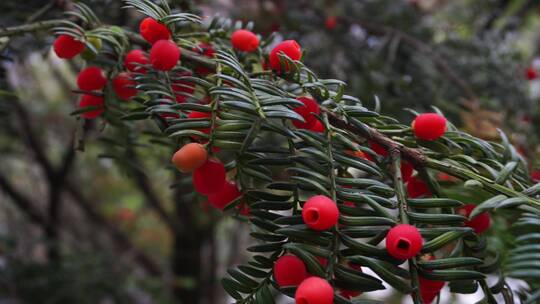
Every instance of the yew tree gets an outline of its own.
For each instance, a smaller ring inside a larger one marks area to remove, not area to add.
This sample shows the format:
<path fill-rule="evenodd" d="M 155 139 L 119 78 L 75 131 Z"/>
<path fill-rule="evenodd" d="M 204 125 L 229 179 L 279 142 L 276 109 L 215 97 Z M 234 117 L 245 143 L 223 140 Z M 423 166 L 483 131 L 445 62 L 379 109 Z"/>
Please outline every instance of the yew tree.
<path fill-rule="evenodd" d="M 452 293 L 472 293 L 481 288 L 485 303 L 514 303 L 514 292 L 525 303 L 533 303 L 540 298 L 539 246 L 535 244 L 540 238 L 540 185 L 531 183 L 526 162 L 500 131 L 500 141 L 492 142 L 477 138 L 459 130 L 435 107 L 431 113 L 420 113 L 410 110 L 410 120 L 403 123 L 378 111 L 381 102 L 374 96 L 376 106 L 368 109 L 358 98 L 348 95 L 346 82 L 319 78 L 302 59 L 305 50 L 294 40 L 274 41 L 274 36 L 264 37 L 252 32 L 253 24 L 219 18 L 205 18 L 170 7 L 167 1 L 126 0 L 125 5 L 145 15 L 137 31 L 103 23 L 88 6 L 80 3 L 61 20 L 48 21 L 36 27 L 53 27 L 55 54 L 67 60 L 81 55 L 84 63 L 78 78 L 79 107 L 72 113 L 82 119 L 96 119 L 111 128 L 135 126 L 145 120 L 154 123 L 156 137 L 179 149 L 171 158 L 174 165 L 183 173 L 191 173 L 194 189 L 214 207 L 250 224 L 254 245 L 245 250 L 253 253 L 248 263 L 229 270 L 222 282 L 223 287 L 236 303 L 273 303 L 276 292 L 292 297 L 300 304 L 353 303 L 381 303 L 364 297 L 372 291 L 390 288 L 412 297 L 414 303 L 432 303 L 446 284 Z M 506 281 L 507 277 L 523 279 L 529 284 L 529 290 L 512 290 Z M 511 241 L 503 239 L 499 233 L 510 231 L 515 238 Z M 6 30 L 14 34 L 25 31 L 25 26 Z M 494 284 L 487 284 L 487 275 L 498 278 Z"/>

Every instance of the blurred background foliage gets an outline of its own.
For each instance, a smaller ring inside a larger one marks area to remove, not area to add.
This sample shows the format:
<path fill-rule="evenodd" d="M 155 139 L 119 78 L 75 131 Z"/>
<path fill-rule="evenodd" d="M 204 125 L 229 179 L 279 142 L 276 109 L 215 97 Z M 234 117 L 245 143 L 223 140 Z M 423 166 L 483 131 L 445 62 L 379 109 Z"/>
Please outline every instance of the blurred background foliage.
<path fill-rule="evenodd" d="M 189 180 L 175 172 L 170 165 L 171 146 L 165 138 L 158 146 L 154 127 L 149 124 L 137 125 L 136 129 L 109 128 L 99 122 L 85 122 L 70 116 L 78 97 L 72 92 L 79 63 L 62 62 L 49 51 L 53 37 L 47 31 L 10 38 L 0 38 L 0 300 L 32 303 L 225 303 L 225 297 L 217 281 L 229 266 L 245 260 L 247 233 L 236 220 L 223 218 L 192 193 Z M 376 1 L 284 0 L 171 0 L 171 4 L 210 18 L 216 14 L 255 23 L 255 32 L 298 40 L 305 50 L 305 61 L 323 77 L 342 79 L 349 83 L 348 93 L 358 97 L 371 108 L 380 106 L 382 111 L 406 120 L 413 118 L 404 108 L 426 111 L 433 105 L 439 107 L 462 128 L 482 138 L 495 139 L 498 127 L 504 129 L 531 164 L 535 163 L 540 122 L 540 80 L 526 76 L 526 70 L 540 68 L 540 62 L 535 61 L 539 46 L 540 1 L 514 0 L 380 0 Z M 61 17 L 63 12 L 72 8 L 74 2 L 67 0 L 0 1 L 0 28 Z M 121 9 L 123 3 L 113 0 L 86 0 L 104 21 L 136 29 L 141 16 L 130 10 Z M 394 295 L 385 295 L 392 304 L 402 300 Z M 498 225 L 497 232 L 503 234 L 507 227 Z"/>

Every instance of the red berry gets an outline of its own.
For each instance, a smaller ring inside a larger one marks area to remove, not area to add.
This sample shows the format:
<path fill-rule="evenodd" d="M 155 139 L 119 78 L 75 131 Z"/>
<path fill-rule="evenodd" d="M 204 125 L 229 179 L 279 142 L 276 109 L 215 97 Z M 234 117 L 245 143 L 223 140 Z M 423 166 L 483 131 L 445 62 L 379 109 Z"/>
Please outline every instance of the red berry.
<path fill-rule="evenodd" d="M 198 47 L 194 48 L 194 51 L 201 55 L 206 57 L 213 58 L 215 55 L 215 50 L 211 44 L 203 43 L 199 43 Z M 212 70 L 204 66 L 198 65 L 200 66 L 196 66 L 195 71 L 197 73 L 204 76 L 209 74 L 213 71 Z"/>
<path fill-rule="evenodd" d="M 152 44 L 159 40 L 168 40 L 171 36 L 169 29 L 164 24 L 160 23 L 153 18 L 147 17 L 140 22 L 139 28 L 141 36 L 150 43 Z"/>
<path fill-rule="evenodd" d="M 386 249 L 389 254 L 394 258 L 402 260 L 409 259 L 417 255 L 420 251 L 422 247 L 423 242 L 422 237 L 417 228 L 411 225 L 405 224 L 399 224 L 390 229 L 386 237 Z"/>
<path fill-rule="evenodd" d="M 272 69 L 277 71 L 281 71 L 281 65 L 278 54 L 282 54 L 287 55 L 290 59 L 295 60 L 300 60 L 302 53 L 300 45 L 294 40 L 287 40 L 280 43 L 274 47 L 271 51 L 269 55 L 269 62 Z M 285 64 L 286 71 L 288 69 L 287 63 Z"/>
<path fill-rule="evenodd" d="M 195 50 L 198 53 L 206 57 L 213 58 L 216 52 L 212 45 L 207 43 L 200 43 Z"/>
<path fill-rule="evenodd" d="M 334 304 L 334 291 L 332 286 L 325 280 L 321 278 L 317 277 L 311 277 L 304 280 L 298 287 L 295 294 L 295 304 Z"/>
<path fill-rule="evenodd" d="M 527 80 L 534 80 L 538 78 L 538 73 L 534 67 L 528 67 L 525 74 Z"/>
<path fill-rule="evenodd" d="M 180 58 L 180 50 L 177 45 L 173 42 L 169 40 L 160 40 L 154 43 L 150 51 L 150 61 L 153 67 L 157 70 L 166 71 L 170 70 L 175 67 L 178 62 Z"/>
<path fill-rule="evenodd" d="M 303 261 L 297 257 L 293 255 L 284 255 L 279 258 L 276 261 L 273 269 L 274 279 L 280 287 L 289 286 L 296 286 L 306 279 L 308 275 L 306 267 Z"/>
<path fill-rule="evenodd" d="M 438 294 L 440 292 L 430 292 L 422 291 L 421 289 L 420 293 L 422 300 L 424 304 L 431 304 Z"/>
<path fill-rule="evenodd" d="M 238 205 L 237 208 L 239 210 L 239 214 L 245 216 L 249 216 L 250 214 L 250 209 L 248 205 L 243 203 L 243 204 Z"/>
<path fill-rule="evenodd" d="M 187 118 L 190 119 L 195 119 L 210 118 L 212 117 L 212 113 L 193 111 L 189 113 Z M 205 128 L 201 129 L 196 129 L 206 134 L 209 134 L 210 132 L 210 128 Z"/>
<path fill-rule="evenodd" d="M 192 95 L 195 91 L 195 85 L 191 82 L 184 80 L 173 80 L 173 82 L 171 86 L 173 91 L 175 94 L 175 98 L 177 103 L 181 103 L 186 101 L 189 97 L 188 96 Z M 180 73 L 179 76 L 191 76 L 191 72 L 183 72 L 185 73 Z"/>
<path fill-rule="evenodd" d="M 415 120 L 413 121 L 412 126 L 413 131 L 416 137 L 423 140 L 433 141 L 441 137 L 445 133 L 446 129 L 446 119 L 442 116 L 436 113 L 425 113 L 417 116 Z"/>
<path fill-rule="evenodd" d="M 303 220 L 307 226 L 314 230 L 320 231 L 329 229 L 337 223 L 339 215 L 339 211 L 335 202 L 329 198 L 323 195 L 316 195 L 307 200 L 302 209 L 302 214 Z"/>
<path fill-rule="evenodd" d="M 408 182 L 412 176 L 412 175 L 414 168 L 409 162 L 403 161 L 401 164 L 401 172 L 402 178 L 404 182 Z"/>
<path fill-rule="evenodd" d="M 378 144 L 374 142 L 369 142 L 370 147 L 374 152 L 383 157 L 384 157 L 388 156 L 388 152 L 385 148 Z M 367 154 L 366 153 L 366 158 L 371 161 L 374 161 L 373 157 L 371 155 Z"/>
<path fill-rule="evenodd" d="M 172 158 L 172 162 L 179 171 L 186 173 L 190 173 L 205 164 L 208 158 L 208 154 L 204 146 L 200 144 L 196 143 L 188 143 L 182 147 L 174 153 Z"/>
<path fill-rule="evenodd" d="M 107 80 L 104 73 L 100 68 L 91 66 L 86 68 L 80 72 L 77 78 L 77 84 L 79 89 L 87 91 L 97 90 L 101 90 L 106 84 Z"/>
<path fill-rule="evenodd" d="M 122 72 L 115 77 L 112 82 L 113 89 L 117 96 L 122 100 L 128 100 L 133 96 L 137 95 L 137 90 L 133 87 L 137 84 L 132 79 L 131 73 L 126 72 Z"/>
<path fill-rule="evenodd" d="M 316 114 L 320 114 L 320 108 L 317 102 L 313 99 L 309 97 L 300 97 L 296 99 L 300 101 L 305 105 L 303 106 L 298 106 L 293 108 L 294 111 L 304 118 L 305 122 L 303 122 L 296 120 L 292 121 L 294 126 L 298 128 L 307 129 L 313 128 L 317 121 L 318 121 L 316 117 L 312 115 L 312 113 Z"/>
<path fill-rule="evenodd" d="M 427 279 L 420 275 L 418 278 L 419 282 L 419 285 L 421 292 L 430 293 L 437 293 L 444 287 L 445 283 L 444 281 L 436 281 Z"/>
<path fill-rule="evenodd" d="M 237 187 L 236 183 L 227 181 L 219 191 L 215 193 L 208 196 L 208 202 L 218 209 L 223 210 L 225 206 L 226 206 L 233 201 L 238 198 L 241 194 Z"/>
<path fill-rule="evenodd" d="M 85 47 L 84 43 L 79 41 L 72 37 L 68 35 L 61 35 L 56 38 L 53 44 L 53 48 L 57 56 L 64 59 L 70 59 L 74 57 L 83 51 Z"/>
<path fill-rule="evenodd" d="M 412 176 L 414 177 L 410 177 L 406 185 L 409 198 L 416 198 L 422 196 L 430 196 L 431 192 L 427 184 L 416 176 Z"/>
<path fill-rule="evenodd" d="M 127 53 L 124 59 L 124 64 L 127 69 L 132 72 L 146 73 L 146 68 L 140 65 L 148 65 L 149 61 L 147 57 L 143 51 L 141 50 L 131 50 L 131 51 Z"/>
<path fill-rule="evenodd" d="M 491 222 L 490 216 L 488 212 L 482 212 L 474 218 L 464 221 L 465 226 L 470 227 L 474 229 L 475 233 L 480 234 L 484 232 L 490 228 Z M 472 212 L 477 206 L 473 204 L 469 204 L 459 208 L 458 211 L 461 214 L 467 217 L 469 217 Z"/>
<path fill-rule="evenodd" d="M 195 170 L 193 174 L 193 184 L 197 192 L 204 195 L 210 195 L 219 192 L 224 185 L 226 180 L 226 173 L 224 165 L 220 161 L 216 159 L 210 159 L 204 164 Z"/>
<path fill-rule="evenodd" d="M 312 127 L 311 130 L 317 133 L 324 133 L 325 131 L 325 129 L 322 123 L 321 123 L 318 119 Z"/>
<path fill-rule="evenodd" d="M 234 32 L 231 36 L 231 41 L 233 48 L 241 51 L 248 52 L 253 52 L 258 48 L 259 44 L 259 40 L 257 36 L 253 32 L 246 30 L 241 29 Z"/>
<path fill-rule="evenodd" d="M 97 96 L 88 94 L 84 94 L 80 99 L 79 103 L 79 107 L 81 108 L 90 107 L 97 107 L 93 110 L 92 110 L 82 113 L 82 116 L 87 119 L 93 119 L 101 115 L 104 111 L 104 98 L 100 96 Z"/>
<path fill-rule="evenodd" d="M 337 17 L 333 16 L 329 16 L 325 21 L 325 27 L 330 30 L 334 29 L 336 27 L 337 23 Z"/>
<path fill-rule="evenodd" d="M 534 171 L 530 174 L 530 176 L 531 180 L 536 183 L 540 182 L 540 170 L 536 170 Z"/>
<path fill-rule="evenodd" d="M 360 291 L 350 290 L 345 289 L 341 289 L 339 292 L 341 296 L 342 296 L 347 299 L 350 299 L 358 296 L 362 293 Z"/>

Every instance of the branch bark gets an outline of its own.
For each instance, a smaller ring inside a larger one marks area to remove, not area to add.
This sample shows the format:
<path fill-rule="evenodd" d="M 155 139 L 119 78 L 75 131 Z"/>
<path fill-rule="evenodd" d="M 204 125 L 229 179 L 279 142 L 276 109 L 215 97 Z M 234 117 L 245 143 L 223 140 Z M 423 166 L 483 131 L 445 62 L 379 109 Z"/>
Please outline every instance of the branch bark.
<path fill-rule="evenodd" d="M 43 21 L 15 26 L 0 28 L 0 37 L 10 37 L 20 35 L 27 33 L 33 33 L 35 32 L 49 30 L 62 24 L 62 20 L 46 20 L 48 21 Z M 180 47 L 181 51 L 181 59 L 196 64 L 204 66 L 208 68 L 215 68 L 215 64 L 211 61 L 190 50 Z M 129 40 L 136 44 L 148 47 L 151 45 L 138 34 L 128 30 L 123 30 Z"/>

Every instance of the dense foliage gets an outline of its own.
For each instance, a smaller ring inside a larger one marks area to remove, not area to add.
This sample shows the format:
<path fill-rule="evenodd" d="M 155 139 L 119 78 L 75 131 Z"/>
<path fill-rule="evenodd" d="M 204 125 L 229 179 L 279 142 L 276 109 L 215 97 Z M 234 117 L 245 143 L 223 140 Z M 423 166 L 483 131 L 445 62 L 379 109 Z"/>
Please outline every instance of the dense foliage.
<path fill-rule="evenodd" d="M 79 108 L 72 113 L 83 119 L 97 119 L 135 143 L 142 135 L 151 137 L 154 145 L 181 148 L 172 161 L 182 172 L 193 172 L 194 189 L 213 206 L 250 224 L 256 244 L 246 249 L 254 254 L 248 264 L 230 270 L 222 281 L 224 289 L 239 303 L 273 303 L 273 291 L 296 297 L 297 303 L 313 303 L 313 297 L 339 303 L 379 303 L 375 300 L 360 300 L 361 294 L 386 288 L 383 283 L 404 294 L 411 294 L 414 303 L 431 303 L 446 283 L 454 293 L 471 293 L 482 288 L 485 303 L 512 302 L 512 291 L 504 279 L 510 277 L 523 279 L 529 282 L 530 290 L 516 290 L 525 303 L 533 303 L 540 295 L 537 268 L 538 246 L 530 243 L 538 239 L 539 187 L 531 182 L 526 162 L 501 132 L 502 142 L 486 141 L 463 132 L 447 121 L 436 107 L 430 115 L 410 111 L 410 122 L 404 123 L 378 112 L 385 101 L 374 97 L 374 107 L 368 108 L 358 98 L 345 94 L 346 82 L 319 78 L 302 59 L 301 47 L 293 39 L 277 43 L 272 36 L 259 38 L 251 33 L 252 25 L 220 18 L 204 21 L 196 15 L 170 8 L 166 1 L 126 0 L 126 5 L 146 15 L 140 26 L 140 35 L 129 30 L 104 23 L 85 4 L 79 4 L 62 20 L 51 20 L 57 39 L 52 47 L 60 58 L 72 58 L 80 53 L 85 65 L 78 77 Z M 279 270 L 282 263 L 289 267 L 297 267 L 302 277 L 290 279 Z M 505 234 L 514 221 L 516 239 L 511 241 L 499 237 L 499 232 Z M 113 141 L 111 149 L 128 149 L 125 143 Z M 495 284 L 487 285 L 487 274 L 499 278 Z M 325 279 L 307 278 L 310 274 Z M 313 283 L 318 289 L 304 287 Z M 362 270 L 369 268 L 376 276 Z"/>

